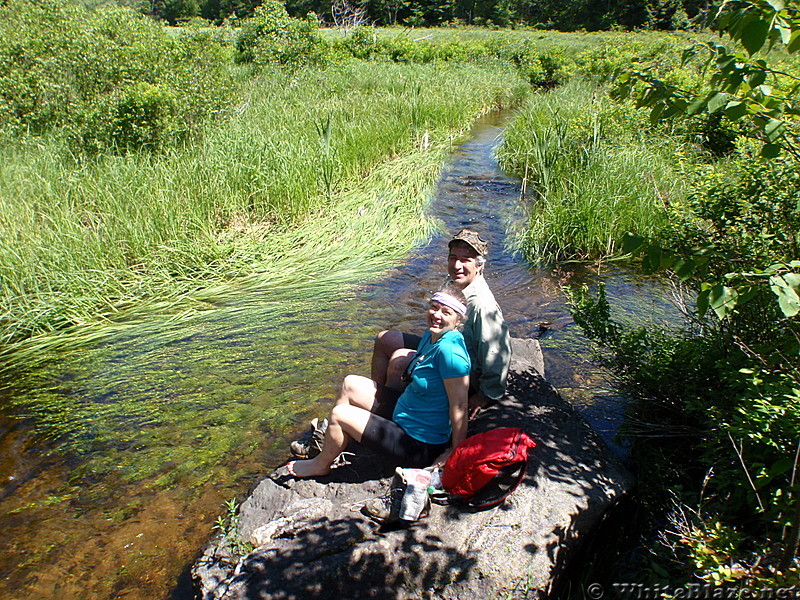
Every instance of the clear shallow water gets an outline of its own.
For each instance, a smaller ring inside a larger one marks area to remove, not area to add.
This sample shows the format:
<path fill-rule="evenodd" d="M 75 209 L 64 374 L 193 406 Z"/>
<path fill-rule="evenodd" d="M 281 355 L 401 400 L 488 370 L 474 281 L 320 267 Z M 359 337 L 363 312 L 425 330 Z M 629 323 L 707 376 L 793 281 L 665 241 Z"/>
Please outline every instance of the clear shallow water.
<path fill-rule="evenodd" d="M 10 384 L 0 395 L 0 513 L 0 597 L 18 599 L 189 598 L 186 570 L 211 534 L 224 500 L 245 495 L 250 485 L 287 458 L 287 443 L 309 418 L 325 413 L 342 377 L 351 372 L 368 375 L 372 337 L 388 326 L 419 332 L 426 300 L 445 276 L 447 240 L 464 225 L 480 230 L 491 246 L 486 275 L 515 337 L 538 336 L 544 348 L 547 378 L 611 441 L 621 413 L 621 401 L 592 362 L 587 344 L 565 306 L 560 285 L 605 282 L 610 300 L 623 318 L 675 320 L 658 283 L 621 269 L 598 272 L 583 268 L 568 272 L 530 267 L 506 247 L 510 232 L 525 222 L 518 182 L 501 173 L 492 154 L 504 121 L 496 116 L 478 123 L 469 141 L 455 150 L 444 171 L 429 213 L 441 221 L 441 233 L 411 253 L 407 261 L 342 293 L 322 284 L 298 284 L 297 289 L 244 290 L 214 313 L 187 323 L 141 327 L 104 344 L 65 353 L 59 360 Z"/>

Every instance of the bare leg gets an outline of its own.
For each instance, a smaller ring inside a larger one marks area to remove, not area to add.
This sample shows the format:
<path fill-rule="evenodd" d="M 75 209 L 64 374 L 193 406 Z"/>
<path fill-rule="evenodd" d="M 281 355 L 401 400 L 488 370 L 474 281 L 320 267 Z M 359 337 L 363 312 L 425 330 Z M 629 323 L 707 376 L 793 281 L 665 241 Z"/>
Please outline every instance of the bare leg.
<path fill-rule="evenodd" d="M 348 375 L 344 379 L 340 389 L 340 393 L 339 397 L 336 401 L 335 405 L 349 405 L 358 407 L 370 412 L 376 399 L 377 385 L 375 381 L 362 376 L 354 375 Z"/>
<path fill-rule="evenodd" d="M 386 373 L 386 380 L 385 385 L 390 388 L 402 390 L 406 387 L 407 383 L 402 380 L 402 376 L 406 369 L 413 359 L 416 354 L 415 350 L 405 348 L 401 348 L 393 353 L 390 359 Z"/>
<path fill-rule="evenodd" d="M 387 370 L 389 366 L 390 360 L 393 354 L 404 347 L 403 336 L 402 332 L 394 330 L 383 330 L 376 336 L 374 346 L 371 364 L 371 379 L 379 384 L 387 385 Z"/>
<path fill-rule="evenodd" d="M 326 431 L 322 449 L 319 455 L 312 459 L 294 461 L 291 465 L 295 475 L 300 478 L 320 476 L 328 474 L 332 465 L 335 460 L 347 446 L 351 438 L 360 441 L 371 413 L 359 407 L 343 404 L 336 404 L 329 415 L 329 425 Z"/>

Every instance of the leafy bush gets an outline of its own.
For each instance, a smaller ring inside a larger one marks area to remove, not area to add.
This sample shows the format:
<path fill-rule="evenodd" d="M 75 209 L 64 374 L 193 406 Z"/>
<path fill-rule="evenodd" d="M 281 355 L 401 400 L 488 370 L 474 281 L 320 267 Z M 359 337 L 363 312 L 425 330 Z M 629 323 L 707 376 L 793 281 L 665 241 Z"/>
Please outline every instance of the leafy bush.
<path fill-rule="evenodd" d="M 433 45 L 426 41 L 415 42 L 406 36 L 401 34 L 392 37 L 387 40 L 382 41 L 381 48 L 381 53 L 386 55 L 392 60 L 396 62 L 407 63 L 427 63 L 432 61 L 435 56 L 435 51 Z"/>
<path fill-rule="evenodd" d="M 305 20 L 296 19 L 289 17 L 284 5 L 280 0 L 266 0 L 261 6 L 257 7 L 253 16 L 246 21 L 237 40 L 238 61 L 261 65 L 274 63 L 298 66 L 306 64 L 323 64 L 328 60 L 329 44 L 320 33 L 316 16 L 310 12 Z"/>
<path fill-rule="evenodd" d="M 800 231 L 800 162 L 786 159 L 778 161 L 764 162 L 745 156 L 738 160 L 725 162 L 726 172 L 725 179 L 721 180 L 710 171 L 708 177 L 698 182 L 698 188 L 690 197 L 690 207 L 695 218 L 702 219 L 701 235 L 683 242 L 682 249 L 687 250 L 693 245 L 703 244 L 713 247 L 721 262 L 711 267 L 719 270 L 729 266 L 732 259 L 742 270 L 753 270 L 775 261 L 789 262 L 800 255 L 798 235 Z"/>
<path fill-rule="evenodd" d="M 110 139 L 114 140 L 120 147 L 125 149 L 144 148 L 158 149 L 164 146 L 177 134 L 175 118 L 178 104 L 175 93 L 163 86 L 141 82 L 125 87 L 114 104 L 113 116 L 110 120 Z"/>
<path fill-rule="evenodd" d="M 142 145 L 149 148 L 161 147 L 166 142 L 198 131 L 203 120 L 226 105 L 230 100 L 235 83 L 225 69 L 228 51 L 212 40 L 209 34 L 188 30 L 180 35 L 169 35 L 158 25 L 130 10 L 106 7 L 92 12 L 63 0 L 10 0 L 0 6 L 0 129 L 7 134 L 60 132 L 77 150 L 133 149 Z"/>
<path fill-rule="evenodd" d="M 648 518 L 657 522 L 672 521 L 668 532 L 660 534 L 660 542 L 651 545 L 653 564 L 638 564 L 641 579 L 677 585 L 699 579 L 715 586 L 728 581 L 744 587 L 784 583 L 798 570 L 791 562 L 796 544 L 786 526 L 794 524 L 797 488 L 794 455 L 800 436 L 800 398 L 796 366 L 796 337 L 776 320 L 774 301 L 766 297 L 748 305 L 735 320 L 689 324 L 683 329 L 664 330 L 655 326 L 630 328 L 612 321 L 609 306 L 602 289 L 591 295 L 586 289 L 572 296 L 575 321 L 603 348 L 602 361 L 610 367 L 620 387 L 636 399 L 630 404 L 621 435 L 633 440 L 632 455 L 641 472 L 639 502 L 651 511 Z M 776 345 L 784 347 L 780 353 L 768 352 Z M 664 495 L 664 489 L 672 490 L 672 496 Z"/>
<path fill-rule="evenodd" d="M 365 59 L 372 57 L 377 52 L 378 48 L 377 38 L 373 29 L 368 27 L 358 26 L 353 29 L 345 40 L 344 45 L 354 58 Z"/>

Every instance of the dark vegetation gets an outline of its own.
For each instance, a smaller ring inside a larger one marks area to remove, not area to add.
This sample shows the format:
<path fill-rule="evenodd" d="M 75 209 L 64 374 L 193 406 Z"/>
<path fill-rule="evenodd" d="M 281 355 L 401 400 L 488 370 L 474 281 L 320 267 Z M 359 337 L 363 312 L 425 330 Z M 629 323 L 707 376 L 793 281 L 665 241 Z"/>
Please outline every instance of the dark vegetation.
<path fill-rule="evenodd" d="M 649 109 L 654 124 L 669 120 L 680 129 L 693 128 L 707 149 L 685 205 L 672 207 L 673 225 L 654 238 L 628 234 L 622 246 L 639 257 L 645 272 L 665 271 L 675 282 L 685 303 L 686 323 L 681 330 L 623 326 L 612 319 L 604 290 L 575 296 L 575 319 L 604 349 L 603 359 L 633 399 L 623 434 L 634 439 L 633 456 L 640 478 L 639 528 L 645 536 L 628 542 L 619 561 L 637 565 L 633 570 L 640 583 L 666 585 L 704 583 L 753 594 L 799 584 L 797 557 L 800 519 L 800 332 L 797 321 L 800 286 L 797 238 L 800 227 L 800 169 L 795 102 L 798 80 L 796 59 L 800 18 L 796 3 L 730 2 L 713 23 L 721 38 L 684 51 L 684 64 L 705 53 L 703 85 L 694 88 L 671 84 L 654 68 L 630 71 L 617 78 L 616 98 L 633 98 L 638 106 Z M 612 573 L 625 572 L 618 563 Z"/>
<path fill-rule="evenodd" d="M 563 31 L 629 29 L 641 28 L 667 30 L 703 26 L 715 3 L 697 0 L 612 0 L 605 2 L 582 0 L 528 2 L 523 0 L 375 0 L 367 3 L 354 0 L 287 0 L 285 6 L 290 16 L 304 19 L 309 14 L 327 24 L 341 24 L 343 20 L 355 24 L 389 26 L 435 27 L 469 25 L 500 28 L 515 27 L 530 27 Z M 165 20 L 173 25 L 198 16 L 218 24 L 250 18 L 262 3 L 257 0 L 154 0 L 137 6 L 142 12 Z"/>
<path fill-rule="evenodd" d="M 162 27 L 126 9 L 112 7 L 90 12 L 81 6 L 57 0 L 33 2 L 11 0 L 0 5 L 0 82 L 0 133 L 15 136 L 26 134 L 40 135 L 58 128 L 75 149 L 96 152 L 111 148 L 119 150 L 143 148 L 160 149 L 166 144 L 185 141 L 198 135 L 201 123 L 227 105 L 236 86 L 226 67 L 231 53 L 209 33 L 196 31 L 181 36 L 165 37 Z"/>

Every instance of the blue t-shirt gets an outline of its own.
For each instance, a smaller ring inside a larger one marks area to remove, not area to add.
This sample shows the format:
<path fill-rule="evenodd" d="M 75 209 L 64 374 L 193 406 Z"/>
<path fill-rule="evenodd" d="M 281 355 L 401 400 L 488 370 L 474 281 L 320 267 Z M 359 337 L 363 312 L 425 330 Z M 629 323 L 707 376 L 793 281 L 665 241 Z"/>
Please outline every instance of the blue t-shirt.
<path fill-rule="evenodd" d="M 426 331 L 419 344 L 416 355 L 410 367 L 411 373 L 411 381 L 397 402 L 393 415 L 393 421 L 400 425 L 407 434 L 420 441 L 430 444 L 444 444 L 450 439 L 452 431 L 449 412 L 449 401 L 443 380 L 470 375 L 470 359 L 461 332 L 452 330 L 447 332 L 435 343 L 431 343 L 431 331 Z"/>

